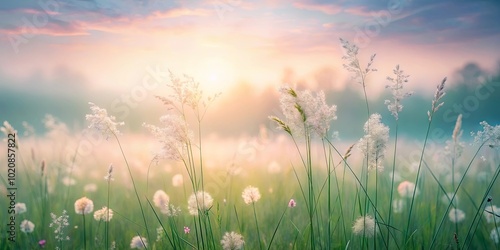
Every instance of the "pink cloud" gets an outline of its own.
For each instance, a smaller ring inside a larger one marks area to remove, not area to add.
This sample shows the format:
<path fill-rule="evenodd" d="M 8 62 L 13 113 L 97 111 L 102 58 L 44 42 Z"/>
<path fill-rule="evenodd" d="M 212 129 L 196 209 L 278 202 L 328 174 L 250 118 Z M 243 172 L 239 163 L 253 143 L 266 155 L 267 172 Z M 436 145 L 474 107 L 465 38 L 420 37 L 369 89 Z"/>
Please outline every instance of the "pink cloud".
<path fill-rule="evenodd" d="M 344 10 L 342 10 L 346 13 L 357 16 L 362 16 L 364 17 L 371 16 L 373 12 L 366 10 L 366 8 L 362 6 L 358 6 L 356 7 L 348 8 Z"/>
<path fill-rule="evenodd" d="M 312 3 L 298 2 L 294 2 L 293 5 L 295 8 L 322 12 L 329 15 L 333 15 L 338 13 L 342 11 L 342 9 L 340 6 L 332 4 L 320 4 Z"/>
<path fill-rule="evenodd" d="M 151 17 L 155 18 L 164 19 L 175 18 L 185 16 L 208 16 L 209 14 L 208 10 L 202 9 L 192 9 L 182 8 L 178 8 L 176 9 L 172 9 L 164 11 L 156 11 L 152 13 Z"/>

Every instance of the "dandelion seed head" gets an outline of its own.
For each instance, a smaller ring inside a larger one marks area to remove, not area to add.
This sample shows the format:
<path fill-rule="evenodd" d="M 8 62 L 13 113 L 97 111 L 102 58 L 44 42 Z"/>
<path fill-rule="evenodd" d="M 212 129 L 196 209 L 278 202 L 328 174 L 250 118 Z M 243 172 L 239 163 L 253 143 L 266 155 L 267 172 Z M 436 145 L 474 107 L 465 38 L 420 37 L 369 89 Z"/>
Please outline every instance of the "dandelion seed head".
<path fill-rule="evenodd" d="M 75 209 L 75 213 L 80 214 L 88 214 L 92 212 L 94 208 L 94 206 L 93 201 L 87 198 L 87 197 L 83 197 L 75 201 L 74 205 Z"/>
<path fill-rule="evenodd" d="M 135 249 L 135 248 L 140 249 L 149 247 L 148 246 L 147 239 L 145 237 L 135 236 L 132 239 L 130 244 L 130 248 Z"/>
<path fill-rule="evenodd" d="M 156 207 L 160 208 L 162 210 L 168 207 L 169 205 L 170 198 L 169 197 L 163 190 L 158 190 L 154 193 L 153 198 L 153 203 L 154 203 Z"/>
<path fill-rule="evenodd" d="M 419 189 L 415 190 L 415 188 L 416 188 L 414 183 L 407 181 L 402 181 L 398 186 L 397 190 L 399 194 L 402 198 L 410 198 L 412 197 L 414 192 L 416 197 L 419 193 Z"/>
<path fill-rule="evenodd" d="M 172 185 L 175 187 L 181 187 L 183 184 L 183 175 L 181 174 L 177 174 L 172 177 Z"/>
<path fill-rule="evenodd" d="M 222 249 L 225 250 L 238 250 L 243 248 L 244 244 L 243 236 L 237 233 L 233 232 L 226 232 L 223 237 L 221 241 Z"/>
<path fill-rule="evenodd" d="M 198 215 L 198 211 L 205 212 L 211 209 L 211 208 L 213 204 L 213 199 L 209 193 L 203 191 L 199 191 L 195 193 L 197 194 L 193 194 L 189 197 L 188 202 L 188 210 L 191 215 Z"/>
<path fill-rule="evenodd" d="M 19 214 L 25 213 L 27 210 L 26 204 L 24 203 L 16 203 L 14 206 L 14 210 L 16 215 Z"/>
<path fill-rule="evenodd" d="M 450 208 L 449 217 L 450 221 L 456 223 L 462 222 L 465 218 L 466 216 L 464 212 L 460 209 L 456 208 L 452 208 L 451 210 Z"/>
<path fill-rule="evenodd" d="M 378 230 L 376 226 L 376 223 L 373 217 L 368 215 L 369 216 L 362 216 L 357 219 L 356 220 L 353 225 L 352 229 L 354 234 L 359 236 L 372 237 L 378 232 Z"/>
<path fill-rule="evenodd" d="M 498 207 L 494 205 L 487 205 L 484 212 L 483 213 L 487 223 L 495 223 L 495 222 L 500 224 L 500 207 Z"/>
<path fill-rule="evenodd" d="M 20 225 L 20 230 L 25 233 L 29 233 L 33 232 L 33 231 L 35 227 L 35 226 L 31 221 L 27 220 L 23 220 Z"/>
<path fill-rule="evenodd" d="M 247 186 L 242 193 L 242 197 L 246 205 L 257 202 L 261 197 L 261 195 L 258 188 L 251 186 Z"/>

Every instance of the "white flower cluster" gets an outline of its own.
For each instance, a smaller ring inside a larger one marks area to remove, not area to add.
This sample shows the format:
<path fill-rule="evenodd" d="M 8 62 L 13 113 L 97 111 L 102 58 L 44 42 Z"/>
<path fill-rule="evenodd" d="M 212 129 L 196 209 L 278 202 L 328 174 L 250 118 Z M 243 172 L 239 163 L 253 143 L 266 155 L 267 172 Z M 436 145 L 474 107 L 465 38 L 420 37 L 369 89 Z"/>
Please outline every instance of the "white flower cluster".
<path fill-rule="evenodd" d="M 474 143 L 476 144 L 480 144 L 487 143 L 487 145 L 491 148 L 493 148 L 500 149 L 500 125 L 493 126 L 489 125 L 486 121 L 483 121 L 479 123 L 483 128 L 483 130 L 476 133 L 471 133 L 472 136 L 474 136 Z"/>
<path fill-rule="evenodd" d="M 70 240 L 70 236 L 65 235 L 64 230 L 65 228 L 69 226 L 69 216 L 66 211 L 67 210 L 63 210 L 62 215 L 58 217 L 53 213 L 51 213 L 51 217 L 52 221 L 49 225 L 49 227 L 53 227 L 55 228 L 54 232 L 56 236 L 55 235 L 55 240 L 58 241 Z"/>

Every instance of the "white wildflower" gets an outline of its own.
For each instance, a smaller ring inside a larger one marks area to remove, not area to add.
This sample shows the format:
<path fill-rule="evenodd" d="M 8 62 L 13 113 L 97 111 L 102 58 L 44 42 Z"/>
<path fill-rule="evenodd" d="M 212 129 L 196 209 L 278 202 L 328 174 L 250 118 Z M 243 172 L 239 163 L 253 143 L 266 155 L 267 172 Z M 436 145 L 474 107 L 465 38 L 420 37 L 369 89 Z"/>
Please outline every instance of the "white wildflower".
<path fill-rule="evenodd" d="M 102 207 L 101 209 L 95 211 L 93 216 L 96 221 L 101 221 L 108 222 L 112 219 L 113 215 L 113 210 L 106 207 Z"/>
<path fill-rule="evenodd" d="M 91 124 L 87 127 L 91 129 L 93 128 L 100 132 L 107 138 L 112 134 L 117 135 L 121 134 L 117 127 L 119 126 L 123 126 L 125 122 L 116 122 L 114 116 L 108 116 L 107 110 L 96 106 L 94 103 L 90 102 L 89 103 L 92 114 L 86 114 L 86 120 Z"/>
<path fill-rule="evenodd" d="M 188 202 L 188 210 L 191 215 L 198 215 L 198 211 L 205 212 L 211 209 L 211 208 L 213 204 L 213 199 L 210 195 L 209 193 L 203 191 L 199 191 L 195 194 L 193 194 L 189 197 Z"/>
<path fill-rule="evenodd" d="M 356 220 L 353 225 L 352 229 L 354 234 L 357 235 L 368 237 L 373 237 L 378 231 L 378 227 L 377 229 L 376 223 L 373 217 L 368 215 L 369 216 L 362 216 L 357 219 Z"/>
<path fill-rule="evenodd" d="M 93 201 L 87 198 L 87 197 L 83 197 L 75 201 L 74 205 L 75 209 L 75 213 L 80 214 L 88 214 L 92 212 L 94 208 L 94 206 Z"/>
<path fill-rule="evenodd" d="M 242 193 L 242 197 L 246 205 L 257 202 L 261 197 L 261 195 L 258 188 L 251 186 L 247 186 Z"/>
<path fill-rule="evenodd" d="M 415 196 L 419 194 L 419 190 L 417 189 L 415 192 L 415 187 L 416 188 L 414 183 L 408 181 L 404 181 L 399 184 L 397 189 L 399 194 L 402 198 L 412 198 L 414 191 L 415 193 Z"/>
<path fill-rule="evenodd" d="M 175 75 L 169 70 L 171 83 L 167 84 L 174 92 L 173 99 L 183 105 L 185 104 L 192 108 L 192 109 L 196 109 L 202 97 L 203 93 L 199 87 L 199 83 L 195 82 L 193 78 L 189 76 L 185 75 L 181 78 Z"/>
<path fill-rule="evenodd" d="M 456 223 L 462 222 L 465 218 L 465 213 L 461 210 L 457 208 L 452 208 L 451 210 L 450 208 L 449 217 L 450 221 Z"/>
<path fill-rule="evenodd" d="M 494 205 L 489 205 L 487 206 L 486 206 L 485 210 L 483 213 L 488 224 L 489 223 L 496 223 L 500 224 L 500 207 L 498 207 Z"/>
<path fill-rule="evenodd" d="M 487 145 L 491 148 L 493 148 L 500 149 L 500 125 L 493 126 L 489 125 L 486 121 L 483 121 L 479 123 L 483 128 L 483 130 L 476 133 L 471 133 L 472 136 L 474 136 L 474 143 L 477 144 L 481 144 L 485 143 Z"/>
<path fill-rule="evenodd" d="M 25 233 L 29 233 L 33 232 L 33 231 L 35 227 L 35 226 L 31 221 L 27 220 L 23 220 L 20 225 L 20 230 Z"/>
<path fill-rule="evenodd" d="M 69 226 L 69 221 L 68 223 L 69 216 L 66 211 L 67 210 L 63 210 L 62 215 L 58 217 L 53 213 L 51 213 L 51 217 L 52 221 L 49 225 L 50 228 L 54 227 L 55 228 L 54 233 L 56 235 L 55 238 L 56 241 L 65 241 L 70 240 L 70 236 L 65 235 L 64 229 Z"/>
<path fill-rule="evenodd" d="M 131 241 L 130 246 L 130 248 L 135 249 L 135 248 L 140 249 L 149 247 L 148 246 L 147 239 L 143 237 L 138 236 L 134 236 Z"/>
<path fill-rule="evenodd" d="M 381 116 L 376 113 L 371 115 L 369 119 L 364 126 L 365 136 L 361 138 L 359 142 L 358 147 L 364 154 L 368 159 L 368 170 L 378 169 L 379 171 L 383 171 L 383 160 L 386 148 L 389 138 L 389 128 L 382 123 L 381 122 Z"/>
<path fill-rule="evenodd" d="M 225 250 L 238 250 L 243 248 L 244 244 L 243 236 L 237 233 L 233 232 L 226 232 L 223 237 L 221 241 L 222 249 Z"/>
<path fill-rule="evenodd" d="M 16 203 L 14 207 L 15 214 L 21 214 L 26 212 L 27 211 L 26 204 L 24 203 Z"/>

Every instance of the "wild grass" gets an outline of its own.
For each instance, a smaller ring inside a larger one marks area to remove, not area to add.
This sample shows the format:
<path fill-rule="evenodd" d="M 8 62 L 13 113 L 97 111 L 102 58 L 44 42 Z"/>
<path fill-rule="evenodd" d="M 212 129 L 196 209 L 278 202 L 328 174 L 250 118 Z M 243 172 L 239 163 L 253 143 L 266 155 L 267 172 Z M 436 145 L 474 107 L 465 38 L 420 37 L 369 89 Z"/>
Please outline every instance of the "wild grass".
<path fill-rule="evenodd" d="M 413 145 L 398 136 L 399 113 L 404 111 L 401 100 L 409 96 L 402 88 L 409 78 L 398 65 L 388 80 L 394 99 L 386 102 L 394 120 L 394 124 L 383 124 L 379 114 L 371 113 L 366 89 L 370 74 L 375 73 L 375 56 L 370 57 L 365 68 L 361 67 L 357 46 L 341 39 L 347 69 L 362 87 L 366 102 L 366 124 L 353 124 L 366 133 L 359 141 L 342 142 L 337 139 L 335 128 L 337 106 L 326 103 L 324 92 L 295 89 L 286 85 L 280 89 L 281 115 L 270 117 L 280 130 L 270 138 L 263 138 L 261 151 L 243 161 L 234 160 L 227 164 L 220 157 L 220 152 L 226 152 L 227 159 L 234 159 L 234 149 L 217 139 L 209 139 L 203 135 L 203 117 L 210 114 L 209 106 L 215 97 L 205 98 L 193 78 L 171 75 L 171 96 L 157 97 L 168 114 L 144 126 L 152 135 L 126 135 L 118 130 L 121 123 L 93 103 L 87 119 L 95 131 L 91 138 L 102 138 L 88 148 L 84 142 L 88 136 L 71 134 L 66 126 L 49 117 L 44 121 L 50 131 L 44 136 L 21 137 L 18 141 L 16 183 L 17 187 L 16 242 L 9 242 L 6 226 L 0 229 L 0 249 L 120 249 L 137 248 L 160 249 L 485 249 L 500 248 L 500 197 L 498 193 L 500 169 L 500 127 L 482 123 L 483 130 L 475 133 L 473 143 L 462 140 L 461 115 L 446 144 L 436 144 L 429 139 L 433 118 L 444 104 L 446 78 L 438 83 L 433 101 L 420 112 L 428 112 L 427 132 L 419 139 L 420 145 Z M 92 207 L 76 208 L 73 203 L 84 196 L 92 201 Z M 0 191 L 7 196 L 6 171 L 0 173 L 2 184 Z M 8 123 L 4 123 L 3 133 L 16 133 Z M 8 199 L 0 199 L 0 206 L 7 211 Z M 1 222 L 5 226 L 10 218 L 2 215 Z M 410 155 L 419 155 L 418 160 L 410 160 Z M 395 130 L 394 137 L 389 137 L 389 129 Z M 0 156 L 2 162 L 6 161 L 5 154 Z M 6 153 L 5 143 L 0 148 Z"/>

